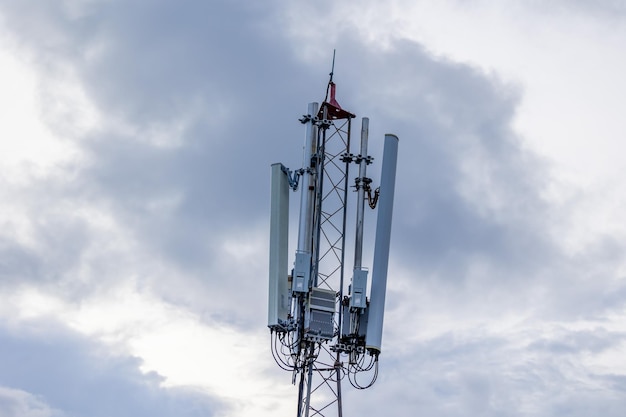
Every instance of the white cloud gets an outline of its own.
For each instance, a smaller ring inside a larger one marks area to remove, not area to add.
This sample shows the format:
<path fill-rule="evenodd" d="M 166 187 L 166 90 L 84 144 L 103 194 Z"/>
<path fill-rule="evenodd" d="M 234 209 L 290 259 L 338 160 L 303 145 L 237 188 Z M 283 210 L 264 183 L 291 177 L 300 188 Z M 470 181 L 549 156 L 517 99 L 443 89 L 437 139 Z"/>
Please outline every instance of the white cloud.
<path fill-rule="evenodd" d="M 39 87 L 36 73 L 27 65 L 12 55 L 5 52 L 0 55 L 0 67 L 2 67 L 2 76 L 0 80 L 0 87 L 3 92 L 0 102 L 0 111 L 3 115 L 3 124 L 2 129 L 3 139 L 0 143 L 0 172 L 2 179 L 7 185 L 22 184 L 47 176 L 58 169 L 58 165 L 65 163 L 77 157 L 77 149 L 70 142 L 61 140 L 52 133 L 47 125 L 41 118 L 42 111 L 39 99 Z M 3 50 L 11 50 L 8 41 L 0 39 Z"/>
<path fill-rule="evenodd" d="M 43 401 L 35 396 L 24 391 L 0 386 L 0 417 L 62 417 L 64 414 L 50 407 Z"/>

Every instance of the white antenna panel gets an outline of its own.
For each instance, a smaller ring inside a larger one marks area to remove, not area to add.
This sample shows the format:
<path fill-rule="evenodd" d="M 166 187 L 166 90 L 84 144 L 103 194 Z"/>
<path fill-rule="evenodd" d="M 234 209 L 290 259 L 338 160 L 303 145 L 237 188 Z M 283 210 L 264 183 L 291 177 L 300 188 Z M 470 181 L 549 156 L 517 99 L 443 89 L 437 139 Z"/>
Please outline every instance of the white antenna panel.
<path fill-rule="evenodd" d="M 392 218 L 398 147 L 398 136 L 387 134 L 385 138 L 383 154 L 379 202 L 372 273 L 371 299 L 369 309 L 368 325 L 366 336 L 366 348 L 377 352 L 381 351 L 385 299 Z"/>
<path fill-rule="evenodd" d="M 281 327 L 287 322 L 290 311 L 290 299 L 288 275 L 288 229 L 289 207 L 289 181 L 283 165 L 278 163 L 271 165 L 271 202 L 270 225 L 270 245 L 269 278 L 268 325 L 272 329 Z"/>

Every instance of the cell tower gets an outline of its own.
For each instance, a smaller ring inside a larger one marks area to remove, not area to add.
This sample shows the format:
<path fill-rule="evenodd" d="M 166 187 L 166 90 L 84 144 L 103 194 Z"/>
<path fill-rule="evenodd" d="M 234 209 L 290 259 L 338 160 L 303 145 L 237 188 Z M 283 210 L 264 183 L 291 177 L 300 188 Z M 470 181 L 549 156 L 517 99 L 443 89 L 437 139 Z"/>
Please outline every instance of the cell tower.
<path fill-rule="evenodd" d="M 305 127 L 303 167 L 293 171 L 278 163 L 271 166 L 271 202 L 268 323 L 271 333 L 272 354 L 278 366 L 292 373 L 292 383 L 298 385 L 298 400 L 297 417 L 330 416 L 342 417 L 342 381 L 347 379 L 354 388 L 363 389 L 370 387 L 377 378 L 381 344 L 398 142 L 396 135 L 385 135 L 380 187 L 374 190 L 366 172 L 373 159 L 367 155 L 369 118 L 362 118 L 360 149 L 358 154 L 351 153 L 351 131 L 354 114 L 341 108 L 335 97 L 336 86 L 331 71 L 325 99 L 321 105 L 309 103 L 306 114 L 299 120 Z M 349 195 L 349 173 L 352 163 L 359 168 L 353 184 L 357 202 L 356 207 L 355 250 L 351 281 L 346 289 L 344 280 L 346 253 L 347 202 Z M 362 259 L 365 201 L 370 207 L 378 210 L 370 294 L 367 298 L 368 272 Z M 289 189 L 300 192 L 300 206 L 297 244 L 293 269 L 288 270 Z"/>

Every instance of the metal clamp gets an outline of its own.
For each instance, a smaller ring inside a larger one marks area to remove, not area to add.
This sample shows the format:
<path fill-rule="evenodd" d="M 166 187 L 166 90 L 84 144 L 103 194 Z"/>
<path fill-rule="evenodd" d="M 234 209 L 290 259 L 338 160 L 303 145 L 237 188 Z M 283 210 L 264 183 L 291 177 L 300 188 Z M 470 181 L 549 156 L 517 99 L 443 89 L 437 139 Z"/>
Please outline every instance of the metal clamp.
<path fill-rule="evenodd" d="M 314 124 L 317 120 L 317 118 L 310 115 L 303 115 L 302 118 L 298 119 L 302 124 L 305 124 L 310 121 L 313 121 Z"/>
<path fill-rule="evenodd" d="M 353 162 L 357 164 L 360 164 L 363 160 L 368 165 L 369 165 L 374 162 L 374 158 L 370 156 L 356 155 L 355 155 L 351 153 L 344 153 L 341 158 L 342 163 L 343 162 L 349 162 L 347 163 Z"/>
<path fill-rule="evenodd" d="M 298 187 L 299 183 L 299 179 L 300 177 L 305 171 L 304 169 L 300 169 L 293 172 L 286 167 L 282 165 L 282 170 L 286 175 L 288 180 L 289 186 L 293 191 L 296 191 Z"/>
<path fill-rule="evenodd" d="M 333 124 L 332 120 L 326 119 L 318 119 L 317 118 L 316 123 L 319 127 L 323 129 L 327 129 Z"/>

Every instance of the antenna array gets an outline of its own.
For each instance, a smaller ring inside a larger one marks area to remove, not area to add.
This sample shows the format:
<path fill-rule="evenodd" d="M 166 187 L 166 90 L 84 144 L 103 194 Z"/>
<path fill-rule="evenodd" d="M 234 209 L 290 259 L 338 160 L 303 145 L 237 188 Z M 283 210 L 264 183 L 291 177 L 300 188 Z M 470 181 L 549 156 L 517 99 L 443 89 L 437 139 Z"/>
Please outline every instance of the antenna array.
<path fill-rule="evenodd" d="M 268 325 L 271 331 L 272 356 L 280 367 L 292 373 L 292 383 L 299 385 L 297 417 L 342 415 L 341 382 L 346 379 L 357 389 L 369 388 L 376 380 L 381 346 L 398 141 L 395 135 L 385 135 L 381 182 L 380 187 L 372 191 L 372 180 L 367 177 L 367 168 L 374 160 L 367 154 L 369 127 L 369 119 L 362 118 L 360 149 L 358 154 L 351 153 L 351 135 L 353 114 L 341 108 L 335 97 L 336 87 L 333 81 L 334 57 L 325 100 L 321 106 L 311 102 L 300 121 L 305 127 L 303 167 L 292 172 L 280 163 L 272 165 L 270 236 L 270 259 Z M 351 281 L 344 292 L 347 209 L 350 167 L 354 163 L 358 168 L 358 176 L 354 180 L 354 188 L 357 194 L 355 250 Z M 378 208 L 378 214 L 370 294 L 367 298 L 368 269 L 364 267 L 362 257 L 365 201 L 371 209 Z M 300 207 L 297 245 L 293 267 L 289 273 L 288 261 L 289 189 L 300 192 Z"/>

